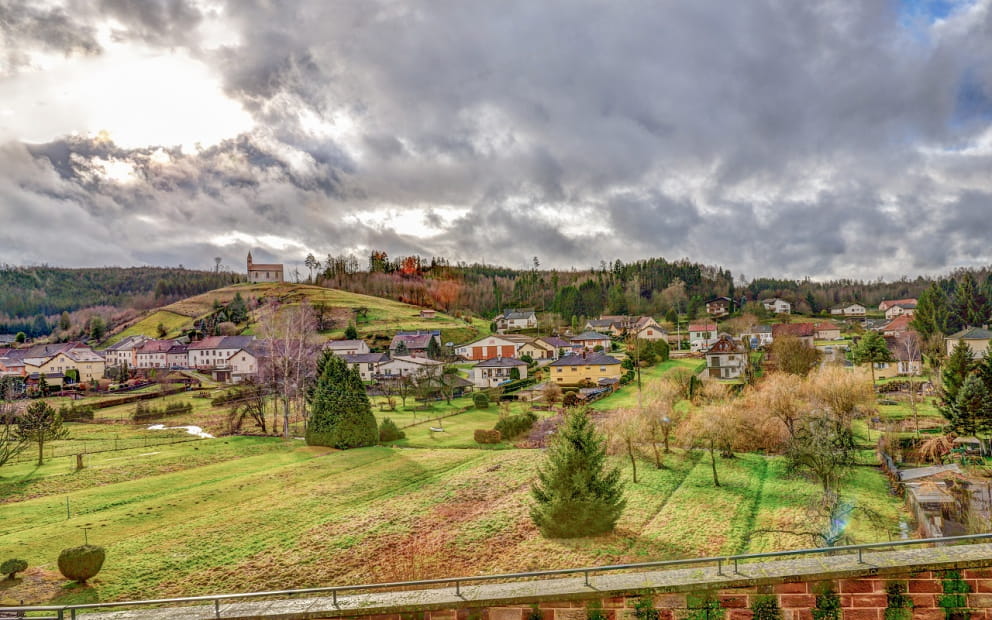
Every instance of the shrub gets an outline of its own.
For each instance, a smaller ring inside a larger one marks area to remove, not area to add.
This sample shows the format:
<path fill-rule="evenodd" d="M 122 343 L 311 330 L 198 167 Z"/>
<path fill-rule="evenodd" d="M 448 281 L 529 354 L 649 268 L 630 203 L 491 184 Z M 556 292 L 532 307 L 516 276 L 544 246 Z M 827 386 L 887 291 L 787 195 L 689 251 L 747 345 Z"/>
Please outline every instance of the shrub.
<path fill-rule="evenodd" d="M 897 581 L 887 583 L 886 588 L 887 606 L 884 612 L 884 620 L 909 620 L 912 616 L 913 601 L 907 594 L 907 583 Z"/>
<path fill-rule="evenodd" d="M 579 399 L 576 392 L 568 392 L 564 395 L 562 403 L 566 407 L 576 407 L 579 403 Z"/>
<path fill-rule="evenodd" d="M 22 559 L 9 559 L 0 564 L 0 574 L 6 575 L 8 579 L 14 579 L 16 574 L 16 573 L 25 571 L 28 566 L 27 561 Z"/>
<path fill-rule="evenodd" d="M 94 411 L 93 407 L 86 405 L 77 405 L 72 403 L 60 406 L 59 413 L 64 421 L 94 420 Z"/>
<path fill-rule="evenodd" d="M 192 413 L 193 408 L 192 404 L 188 402 L 172 402 L 167 404 L 163 407 L 154 407 L 139 401 L 135 407 L 132 419 L 136 421 L 154 420 L 163 417 L 186 414 Z"/>
<path fill-rule="evenodd" d="M 755 597 L 753 601 L 751 607 L 753 614 L 753 620 L 782 620 L 782 615 L 776 595 L 763 595 Z"/>
<path fill-rule="evenodd" d="M 530 430 L 537 418 L 536 414 L 532 412 L 527 412 L 522 414 L 507 416 L 500 419 L 495 426 L 495 430 L 499 431 L 502 437 L 510 439 Z"/>
<path fill-rule="evenodd" d="M 813 620 L 841 620 L 841 602 L 839 597 L 828 582 L 818 589 L 815 600 L 815 608 L 811 611 Z"/>
<path fill-rule="evenodd" d="M 83 583 L 95 576 L 101 569 L 105 559 L 105 550 L 101 547 L 87 544 L 82 546 L 64 549 L 58 557 L 58 567 L 63 576 L 71 580 Z"/>
<path fill-rule="evenodd" d="M 474 406 L 478 409 L 487 409 L 490 403 L 489 398 L 487 394 L 483 392 L 478 392 L 473 395 L 472 399 Z"/>
<path fill-rule="evenodd" d="M 387 442 L 406 438 L 405 434 L 389 417 L 383 419 L 379 427 L 379 437 L 381 442 Z"/>
<path fill-rule="evenodd" d="M 645 595 L 638 598 L 634 604 L 634 615 L 637 620 L 658 620 L 660 616 L 660 613 L 654 606 L 653 598 L 649 595 Z"/>
<path fill-rule="evenodd" d="M 477 443 L 484 444 L 493 444 L 500 443 L 501 439 L 501 434 L 498 430 L 478 429 L 474 431 L 474 439 Z"/>

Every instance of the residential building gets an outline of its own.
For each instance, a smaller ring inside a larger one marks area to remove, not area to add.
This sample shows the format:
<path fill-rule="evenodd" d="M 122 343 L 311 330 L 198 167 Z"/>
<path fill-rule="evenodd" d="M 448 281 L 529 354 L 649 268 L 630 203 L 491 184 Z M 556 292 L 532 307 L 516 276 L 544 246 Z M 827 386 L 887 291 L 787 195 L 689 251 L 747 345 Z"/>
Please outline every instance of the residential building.
<path fill-rule="evenodd" d="M 788 323 L 786 324 L 777 324 L 772 326 L 772 336 L 774 340 L 784 337 L 794 337 L 805 343 L 811 348 L 815 346 L 814 340 L 815 336 L 814 323 Z"/>
<path fill-rule="evenodd" d="M 922 354 L 919 345 L 905 345 L 910 342 L 905 335 L 898 337 L 884 337 L 893 361 L 874 363 L 874 374 L 876 379 L 900 376 L 915 376 L 922 374 Z M 867 362 L 861 366 L 867 368 Z"/>
<path fill-rule="evenodd" d="M 775 314 L 791 314 L 791 303 L 783 299 L 777 298 L 770 298 L 761 301 L 761 303 L 766 310 Z"/>
<path fill-rule="evenodd" d="M 992 337 L 992 332 L 985 327 L 978 328 L 970 327 L 946 337 L 945 340 L 946 351 L 949 356 L 959 342 L 963 342 L 972 350 L 972 359 L 977 359 L 985 355 Z"/>
<path fill-rule="evenodd" d="M 166 353 L 167 366 L 170 368 L 187 368 L 189 364 L 188 345 L 184 344 L 174 344 Z"/>
<path fill-rule="evenodd" d="M 635 327 L 631 332 L 635 339 L 640 339 L 652 341 L 661 340 L 666 340 L 668 335 L 667 331 L 660 327 L 657 323 L 652 321 L 651 323 L 645 323 L 639 327 Z"/>
<path fill-rule="evenodd" d="M 498 332 L 510 331 L 514 331 L 526 329 L 534 329 L 538 327 L 538 321 L 536 316 L 536 312 L 532 309 L 508 309 L 500 315 L 496 317 L 495 321 Z"/>
<path fill-rule="evenodd" d="M 744 332 L 741 333 L 741 341 L 746 340 L 750 345 L 754 349 L 766 347 L 772 344 L 773 340 L 773 330 L 771 325 L 760 324 L 754 325 Z"/>
<path fill-rule="evenodd" d="M 353 340 L 331 340 L 326 342 L 323 346 L 324 350 L 329 350 L 332 354 L 337 356 L 350 355 L 366 354 L 370 353 L 370 349 L 367 343 L 363 340 L 359 339 Z"/>
<path fill-rule="evenodd" d="M 893 306 L 903 304 L 911 304 L 915 307 L 917 303 L 917 298 L 905 298 L 907 299 L 888 300 L 884 300 L 879 304 L 878 309 L 883 312 L 889 310 Z"/>
<path fill-rule="evenodd" d="M 560 385 L 579 385 L 583 384 L 600 385 L 613 385 L 621 377 L 621 362 L 615 358 L 602 353 L 594 352 L 565 356 L 550 363 L 551 380 Z"/>
<path fill-rule="evenodd" d="M 146 340 L 136 352 L 136 362 L 134 367 L 140 369 L 166 368 L 169 367 L 167 356 L 169 350 L 178 343 L 173 340 L 153 340 Z"/>
<path fill-rule="evenodd" d="M 729 314 L 733 309 L 733 301 L 728 297 L 716 297 L 705 302 L 706 312 L 713 317 L 720 317 Z"/>
<path fill-rule="evenodd" d="M 400 343 L 403 343 L 407 356 L 414 357 L 427 357 L 427 350 L 431 339 L 436 340 L 439 346 L 441 344 L 440 337 L 440 330 L 419 330 L 410 332 L 401 331 L 394 336 L 390 344 L 389 350 L 392 357 L 397 357 L 397 350 L 401 350 Z"/>
<path fill-rule="evenodd" d="M 734 379 L 742 377 L 747 361 L 745 348 L 728 336 L 721 336 L 705 353 L 706 365 L 708 376 L 719 379 Z"/>
<path fill-rule="evenodd" d="M 908 332 L 912 329 L 911 325 L 913 318 L 911 315 L 901 314 L 877 329 L 879 331 L 885 336 L 893 336 Z"/>
<path fill-rule="evenodd" d="M 80 382 L 87 382 L 97 379 L 103 378 L 106 366 L 104 358 L 86 346 L 79 343 L 63 343 L 52 345 L 40 345 L 25 351 L 26 355 L 19 360 L 23 363 L 22 373 L 29 378 L 38 379 L 43 374 L 50 385 L 55 385 L 51 380 L 57 377 L 59 386 L 68 381 L 62 381 L 68 375 L 74 379 L 77 374 Z M 6 368 L 15 368 L 15 362 L 11 361 L 4 364 Z"/>
<path fill-rule="evenodd" d="M 537 340 L 550 348 L 553 352 L 551 359 L 557 359 L 571 352 L 571 342 L 558 336 L 548 336 L 546 337 L 539 337 Z"/>
<path fill-rule="evenodd" d="M 527 377 L 527 363 L 515 358 L 499 357 L 481 361 L 471 369 L 470 380 L 476 388 L 489 388 L 498 386 L 514 379 L 513 374 L 514 368 L 520 375 L 516 378 L 523 379 Z"/>
<path fill-rule="evenodd" d="M 60 354 L 63 358 L 62 362 L 63 372 L 76 371 L 80 382 L 89 382 L 103 378 L 106 370 L 106 363 L 104 357 L 88 347 L 77 347 Z"/>
<path fill-rule="evenodd" d="M 432 367 L 443 367 L 443 362 L 432 360 L 425 357 L 403 356 L 395 356 L 386 361 L 379 363 L 377 369 L 377 374 L 373 377 L 376 379 L 396 379 L 407 376 L 414 377 L 425 372 Z"/>
<path fill-rule="evenodd" d="M 425 319 L 432 319 L 436 317 L 436 310 L 424 308 L 419 311 L 419 317 Z"/>
<path fill-rule="evenodd" d="M 885 317 L 888 319 L 893 319 L 899 316 L 906 315 L 911 317 L 915 314 L 916 304 L 915 300 L 908 302 L 897 303 L 888 307 L 885 312 Z"/>
<path fill-rule="evenodd" d="M 455 348 L 455 354 L 467 360 L 485 360 L 500 357 L 512 358 L 517 356 L 518 343 L 508 337 L 501 335 L 490 335 L 475 341 Z"/>
<path fill-rule="evenodd" d="M 612 345 L 612 341 L 611 337 L 597 332 L 586 331 L 569 339 L 574 352 L 589 351 L 593 351 L 600 346 L 602 351 L 610 352 Z"/>
<path fill-rule="evenodd" d="M 836 340 L 841 339 L 841 327 L 833 323 L 826 321 L 814 324 L 814 337 L 818 340 Z"/>
<path fill-rule="evenodd" d="M 258 340 L 253 342 L 235 352 L 228 357 L 224 369 L 229 370 L 230 374 L 230 381 L 234 383 L 240 383 L 249 377 L 253 378 L 258 376 L 260 357 L 262 357 L 262 348 Z"/>
<path fill-rule="evenodd" d="M 228 367 L 228 361 L 234 353 L 249 346 L 254 340 L 254 336 L 211 336 L 192 343 L 188 347 L 188 367 L 204 370 Z"/>
<path fill-rule="evenodd" d="M 693 323 L 688 326 L 688 333 L 690 348 L 691 351 L 702 351 L 707 349 L 715 343 L 718 337 L 718 326 L 714 323 Z"/>
<path fill-rule="evenodd" d="M 589 319 L 584 327 L 585 331 L 591 331 L 603 333 L 608 333 L 614 336 L 619 336 L 623 333 L 625 328 L 623 323 L 613 318 L 602 318 L 598 319 Z"/>
<path fill-rule="evenodd" d="M 345 363 L 351 368 L 359 372 L 361 377 L 364 382 L 372 382 L 374 378 L 379 372 L 378 368 L 380 364 L 389 361 L 389 356 L 384 353 L 365 353 L 361 354 L 344 354 L 340 356 Z"/>
<path fill-rule="evenodd" d="M 133 368 L 137 366 L 137 351 L 149 338 L 142 335 L 136 335 L 127 337 L 110 346 L 104 350 L 105 363 L 109 367 L 117 367 L 126 366 Z"/>
<path fill-rule="evenodd" d="M 260 264 L 254 263 L 250 250 L 247 256 L 247 269 L 248 281 L 253 283 L 264 282 L 284 282 L 284 266 L 281 264 Z"/>
<path fill-rule="evenodd" d="M 864 317 L 866 313 L 866 309 L 863 305 L 856 303 L 846 303 L 832 307 L 830 311 L 832 315 L 839 315 L 849 317 Z"/>

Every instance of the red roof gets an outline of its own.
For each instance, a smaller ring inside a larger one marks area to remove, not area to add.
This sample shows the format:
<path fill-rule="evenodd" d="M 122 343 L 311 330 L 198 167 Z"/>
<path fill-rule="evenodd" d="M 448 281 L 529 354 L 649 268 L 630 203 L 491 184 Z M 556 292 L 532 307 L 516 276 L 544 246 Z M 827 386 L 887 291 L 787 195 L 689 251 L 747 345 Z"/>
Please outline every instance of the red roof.
<path fill-rule="evenodd" d="M 839 330 L 842 328 L 837 325 L 830 322 L 821 322 L 814 325 L 815 331 L 834 330 Z"/>
<path fill-rule="evenodd" d="M 706 351 L 707 354 L 718 353 L 742 353 L 743 349 L 734 341 L 730 338 L 725 337 L 721 337 L 710 349 Z"/>
<path fill-rule="evenodd" d="M 717 324 L 690 324 L 688 327 L 688 331 L 695 331 L 699 332 L 704 331 L 717 331 Z"/>
<path fill-rule="evenodd" d="M 814 323 L 792 323 L 790 324 L 779 324 L 773 325 L 772 333 L 774 338 L 786 336 L 803 337 L 814 337 Z"/>
<path fill-rule="evenodd" d="M 886 310 L 894 306 L 901 304 L 910 304 L 908 303 L 916 304 L 918 299 L 912 298 L 907 299 L 889 300 L 883 300 L 879 305 L 880 310 Z"/>
<path fill-rule="evenodd" d="M 882 327 L 882 331 L 886 332 L 895 331 L 901 332 L 908 331 L 913 317 L 904 314 L 898 316 Z"/>

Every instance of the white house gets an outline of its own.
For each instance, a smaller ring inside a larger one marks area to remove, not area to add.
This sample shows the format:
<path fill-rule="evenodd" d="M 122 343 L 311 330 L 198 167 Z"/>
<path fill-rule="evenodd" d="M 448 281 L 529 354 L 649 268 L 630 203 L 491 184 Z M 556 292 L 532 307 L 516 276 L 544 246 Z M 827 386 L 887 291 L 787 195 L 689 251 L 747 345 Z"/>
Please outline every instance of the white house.
<path fill-rule="evenodd" d="M 832 315 L 838 315 L 856 317 L 864 317 L 866 313 L 866 307 L 857 303 L 849 303 L 832 307 L 830 311 Z"/>
<path fill-rule="evenodd" d="M 422 373 L 428 368 L 435 366 L 443 366 L 443 362 L 429 359 L 425 357 L 398 356 L 378 364 L 376 374 L 381 377 L 386 378 L 396 378 L 408 376 L 415 376 Z"/>
<path fill-rule="evenodd" d="M 327 341 L 324 345 L 324 349 L 330 351 L 335 356 L 367 354 L 371 352 L 367 343 L 363 340 L 359 339 L 354 340 L 333 340 Z"/>
<path fill-rule="evenodd" d="M 776 314 L 791 314 L 791 303 L 785 300 L 778 298 L 770 298 L 762 301 L 763 306 L 766 310 Z"/>
<path fill-rule="evenodd" d="M 383 363 L 389 361 L 389 356 L 384 353 L 366 353 L 362 354 L 345 354 L 340 356 L 347 365 L 351 368 L 358 371 L 363 381 L 367 382 L 371 382 L 376 374 L 379 374 L 379 366 Z"/>
<path fill-rule="evenodd" d="M 538 327 L 538 322 L 535 311 L 531 309 L 508 309 L 501 315 L 496 317 L 495 321 L 498 331 L 510 331 L 526 329 L 533 329 Z"/>
<path fill-rule="evenodd" d="M 702 351 L 709 348 L 717 341 L 718 335 L 717 331 L 718 329 L 716 323 L 697 323 L 688 325 L 690 350 L 695 351 Z"/>
<path fill-rule="evenodd" d="M 770 346 L 773 341 L 773 330 L 771 325 L 765 325 L 759 324 L 753 326 L 744 332 L 742 332 L 740 336 L 742 340 L 746 339 L 751 344 L 752 348 L 765 347 Z"/>
<path fill-rule="evenodd" d="M 255 337 L 251 336 L 211 336 L 190 344 L 188 348 L 189 367 L 203 369 L 226 368 L 229 360 L 236 352 L 251 345 Z"/>
<path fill-rule="evenodd" d="M 472 369 L 470 379 L 474 386 L 480 388 L 496 387 L 513 379 L 513 368 L 519 373 L 519 379 L 527 378 L 527 363 L 514 358 L 498 357 L 477 363 Z"/>
<path fill-rule="evenodd" d="M 901 303 L 893 304 L 886 309 L 885 313 L 885 317 L 890 320 L 903 315 L 912 317 L 915 314 L 916 302 L 903 302 Z"/>
<path fill-rule="evenodd" d="M 743 373 L 746 362 L 746 353 L 743 347 L 728 336 L 721 336 L 705 353 L 707 373 L 711 378 L 726 379 L 732 379 L 739 378 Z"/>

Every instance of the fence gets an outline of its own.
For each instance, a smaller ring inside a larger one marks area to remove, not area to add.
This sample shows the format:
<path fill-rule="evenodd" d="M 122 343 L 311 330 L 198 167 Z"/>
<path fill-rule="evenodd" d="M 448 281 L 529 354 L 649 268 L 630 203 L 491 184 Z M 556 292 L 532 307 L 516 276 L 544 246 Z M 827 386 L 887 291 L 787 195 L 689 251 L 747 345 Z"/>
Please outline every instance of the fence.
<path fill-rule="evenodd" d="M 163 435 L 159 437 L 155 436 L 122 438 L 72 439 L 49 443 L 44 448 L 44 459 L 73 456 L 80 454 L 84 455 L 176 444 L 202 440 L 200 437 L 187 434 L 174 435 L 162 430 Z M 18 463 L 36 461 L 38 452 L 36 444 L 30 444 L 16 457 L 12 459 L 7 463 Z"/>
<path fill-rule="evenodd" d="M 590 578 L 600 574 L 639 570 L 693 567 L 715 569 L 715 575 L 727 577 L 740 574 L 740 565 L 756 560 L 823 555 L 849 555 L 860 564 L 866 564 L 863 559 L 863 551 L 923 545 L 948 545 L 992 540 L 992 533 L 974 535 L 897 541 L 750 554 L 669 560 L 618 565 L 592 566 L 552 570 L 446 578 L 414 581 L 322 587 L 302 589 L 214 595 L 178 598 L 55 606 L 17 607 L 0 607 L 0 614 L 23 614 L 32 612 L 53 614 L 45 616 L 31 616 L 37 620 L 53 620 L 78 619 L 81 611 L 104 609 L 120 609 L 157 606 L 171 606 L 188 603 L 212 603 L 215 618 L 221 618 L 221 603 L 240 600 L 267 599 L 314 594 L 331 595 L 334 607 L 338 605 L 338 594 L 388 590 L 413 590 L 433 586 L 445 586 L 453 588 L 456 596 L 461 596 L 461 586 L 486 582 L 520 582 L 552 577 L 571 576 L 583 576 L 585 586 L 591 587 Z"/>

